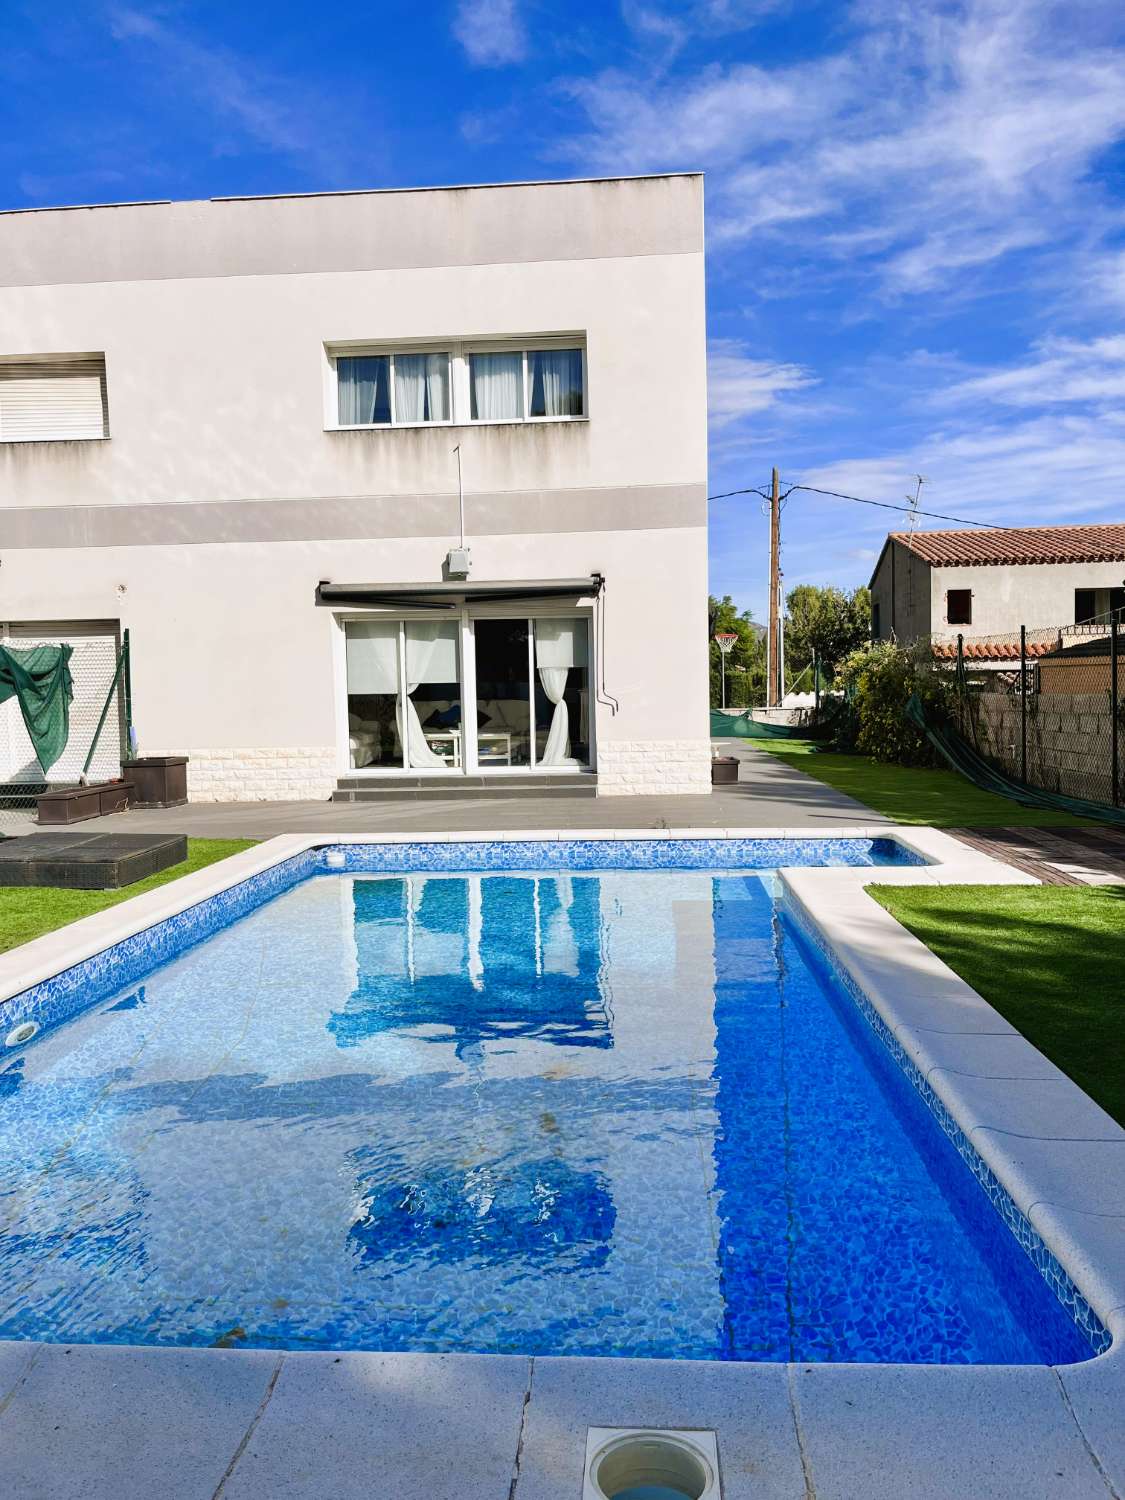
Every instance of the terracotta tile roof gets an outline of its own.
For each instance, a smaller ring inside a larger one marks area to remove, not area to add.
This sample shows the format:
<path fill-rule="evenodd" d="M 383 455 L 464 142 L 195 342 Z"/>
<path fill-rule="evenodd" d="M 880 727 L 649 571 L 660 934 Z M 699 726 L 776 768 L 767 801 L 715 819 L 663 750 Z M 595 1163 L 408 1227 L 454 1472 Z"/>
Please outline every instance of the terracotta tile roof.
<path fill-rule="evenodd" d="M 948 566 L 1083 563 L 1125 561 L 1125 523 L 996 529 L 976 528 L 890 533 L 890 537 L 932 565 Z"/>
<path fill-rule="evenodd" d="M 963 648 L 965 661 L 1018 661 L 1020 656 L 1019 642 L 1005 642 L 988 641 L 974 642 L 966 640 Z M 1042 657 L 1057 648 L 1057 640 L 1027 641 L 1026 654 L 1029 659 Z M 933 641 L 932 651 L 935 659 L 955 661 L 957 657 L 957 642 Z"/>

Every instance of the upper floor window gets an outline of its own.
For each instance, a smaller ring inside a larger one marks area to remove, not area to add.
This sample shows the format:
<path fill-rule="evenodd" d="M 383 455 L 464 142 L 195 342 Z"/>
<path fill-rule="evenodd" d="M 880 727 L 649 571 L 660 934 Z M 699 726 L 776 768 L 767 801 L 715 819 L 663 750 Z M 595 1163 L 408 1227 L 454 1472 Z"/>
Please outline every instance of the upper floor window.
<path fill-rule="evenodd" d="M 0 441 L 7 442 L 103 439 L 109 436 L 104 354 L 78 355 L 11 358 L 0 357 Z"/>
<path fill-rule="evenodd" d="M 381 348 L 327 350 L 329 365 L 334 374 L 328 412 L 328 425 L 341 427 L 569 420 L 586 416 L 586 364 L 584 347 L 578 342 L 546 341 L 536 343 L 509 342 L 484 344 L 459 343 L 436 351 Z"/>
<path fill-rule="evenodd" d="M 947 622 L 952 625 L 967 625 L 972 623 L 972 591 L 968 589 L 952 589 L 947 591 L 946 599 L 947 603 Z"/>
<path fill-rule="evenodd" d="M 406 424 L 450 421 L 450 356 L 448 352 L 398 353 L 337 358 L 339 426 Z"/>

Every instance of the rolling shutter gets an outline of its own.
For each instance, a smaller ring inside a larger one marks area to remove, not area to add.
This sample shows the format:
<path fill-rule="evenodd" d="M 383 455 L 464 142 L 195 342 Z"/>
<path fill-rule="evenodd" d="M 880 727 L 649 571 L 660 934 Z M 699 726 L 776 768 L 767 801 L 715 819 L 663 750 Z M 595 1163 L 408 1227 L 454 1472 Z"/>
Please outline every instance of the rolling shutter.
<path fill-rule="evenodd" d="M 0 361 L 0 441 L 16 442 L 25 441 L 102 439 L 109 436 L 104 354 L 34 360 Z"/>

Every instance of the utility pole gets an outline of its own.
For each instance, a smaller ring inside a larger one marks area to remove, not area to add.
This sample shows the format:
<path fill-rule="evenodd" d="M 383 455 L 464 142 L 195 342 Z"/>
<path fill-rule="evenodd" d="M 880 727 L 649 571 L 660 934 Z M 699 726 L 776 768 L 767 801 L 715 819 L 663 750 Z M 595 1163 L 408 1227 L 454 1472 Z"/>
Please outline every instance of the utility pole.
<path fill-rule="evenodd" d="M 781 703 L 783 692 L 779 600 L 780 586 L 780 506 L 778 469 L 774 466 L 772 473 L 770 512 L 769 610 L 767 639 L 768 657 L 767 706 L 775 706 Z"/>

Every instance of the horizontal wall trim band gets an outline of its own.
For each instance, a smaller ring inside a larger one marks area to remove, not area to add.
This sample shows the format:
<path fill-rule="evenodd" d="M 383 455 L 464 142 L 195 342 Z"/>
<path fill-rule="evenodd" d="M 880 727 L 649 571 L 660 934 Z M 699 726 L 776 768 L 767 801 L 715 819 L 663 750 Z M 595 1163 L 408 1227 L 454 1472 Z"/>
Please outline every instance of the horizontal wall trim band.
<path fill-rule="evenodd" d="M 0 221 L 0 287 L 219 277 L 412 269 L 703 253 L 702 184 L 696 176 L 422 191 L 412 194 L 211 200 L 69 211 L 64 227 L 48 213 L 10 216 Z"/>
<path fill-rule="evenodd" d="M 414 496 L 387 495 L 54 507 L 10 507 L 0 509 L 0 550 L 81 548 L 421 538 L 455 539 L 459 531 L 458 500 L 455 493 Z M 695 484 L 511 491 L 465 496 L 466 540 L 484 536 L 671 529 L 706 526 L 706 484 Z"/>

